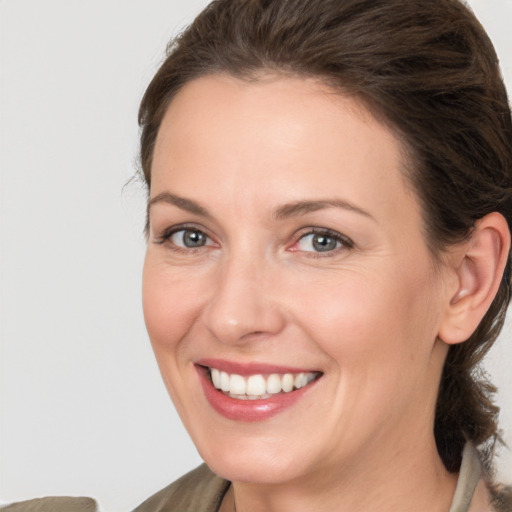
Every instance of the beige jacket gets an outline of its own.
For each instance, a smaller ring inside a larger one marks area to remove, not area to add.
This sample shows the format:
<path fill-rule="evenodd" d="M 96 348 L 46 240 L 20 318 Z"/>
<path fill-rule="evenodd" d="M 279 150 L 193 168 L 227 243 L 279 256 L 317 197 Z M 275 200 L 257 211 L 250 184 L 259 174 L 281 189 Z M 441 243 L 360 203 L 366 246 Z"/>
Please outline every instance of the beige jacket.
<path fill-rule="evenodd" d="M 229 482 L 215 475 L 203 464 L 151 497 L 132 512 L 217 512 L 223 497 L 229 486 Z M 482 476 L 482 472 L 478 453 L 472 445 L 468 443 L 464 450 L 458 482 L 452 503 L 449 512 L 471 512 L 470 508 L 475 492 Z M 476 512 L 491 512 L 490 506 L 486 503 L 483 510 L 477 505 Z M 489 501 L 487 491 L 485 494 L 487 501 Z"/>
<path fill-rule="evenodd" d="M 133 512 L 217 512 L 230 483 L 212 473 L 207 466 L 203 464 L 152 496 L 136 508 Z M 477 451 L 472 445 L 468 444 L 464 450 L 458 482 L 452 503 L 449 512 L 490 512 L 489 495 L 484 487 L 480 462 Z M 0 512 L 98 512 L 94 499 L 86 498 L 48 497 L 17 503 L 0 508 Z M 496 502 L 496 512 L 512 512 L 511 508 L 506 505 Z"/>

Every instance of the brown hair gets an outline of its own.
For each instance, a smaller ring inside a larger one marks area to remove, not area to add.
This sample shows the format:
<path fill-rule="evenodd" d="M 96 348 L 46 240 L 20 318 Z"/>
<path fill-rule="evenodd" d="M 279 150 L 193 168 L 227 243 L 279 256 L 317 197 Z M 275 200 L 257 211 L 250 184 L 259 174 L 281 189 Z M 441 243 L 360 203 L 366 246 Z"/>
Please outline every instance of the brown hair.
<path fill-rule="evenodd" d="M 487 35 L 475 16 L 457 0 L 214 0 L 168 48 L 167 57 L 146 91 L 139 112 L 141 131 L 141 163 L 146 183 L 150 186 L 153 148 L 162 118 L 171 100 L 184 84 L 205 74 L 228 73 L 243 79 L 257 79 L 258 73 L 269 71 L 317 77 L 342 94 L 354 94 L 363 100 L 372 112 L 394 129 L 404 142 L 410 156 L 409 175 L 423 207 L 426 237 L 434 255 L 468 236 L 477 220 L 494 210 L 503 213 L 510 227 L 512 219 L 512 131 L 510 111 L 495 52 Z M 438 398 L 434 430 L 439 453 L 448 471 L 458 471 L 462 449 L 467 440 L 486 446 L 488 453 L 498 437 L 497 420 L 498 409 L 492 402 L 493 387 L 478 371 L 478 365 L 495 340 L 502 326 L 511 291 L 511 267 L 509 259 L 497 296 L 474 334 L 465 342 L 451 347 L 443 371 Z"/>

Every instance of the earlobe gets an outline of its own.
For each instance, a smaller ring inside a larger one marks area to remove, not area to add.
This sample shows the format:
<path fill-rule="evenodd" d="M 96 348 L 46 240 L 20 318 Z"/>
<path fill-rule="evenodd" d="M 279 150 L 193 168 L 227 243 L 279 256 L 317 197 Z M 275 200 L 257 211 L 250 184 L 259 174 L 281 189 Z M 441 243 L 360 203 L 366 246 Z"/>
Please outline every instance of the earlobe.
<path fill-rule="evenodd" d="M 493 212 L 480 219 L 476 224 L 469 241 L 463 243 L 456 250 L 459 255 L 453 268 L 456 278 L 456 289 L 450 295 L 446 310 L 439 329 L 438 337 L 447 344 L 454 344 L 462 342 L 468 339 L 477 327 L 490 306 L 499 288 L 508 258 L 510 247 L 510 234 L 506 220 L 500 213 Z"/>

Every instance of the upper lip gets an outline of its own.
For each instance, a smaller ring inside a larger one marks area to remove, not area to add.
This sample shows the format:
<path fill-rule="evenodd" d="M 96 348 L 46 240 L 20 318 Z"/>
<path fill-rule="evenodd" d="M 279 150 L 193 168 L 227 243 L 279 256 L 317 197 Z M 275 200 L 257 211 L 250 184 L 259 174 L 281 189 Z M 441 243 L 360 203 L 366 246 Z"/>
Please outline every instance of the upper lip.
<path fill-rule="evenodd" d="M 259 374 L 272 374 L 301 373 L 318 372 L 318 370 L 307 368 L 298 368 L 260 362 L 238 362 L 214 358 L 202 358 L 194 362 L 198 365 L 211 368 L 215 368 L 230 374 L 236 374 L 244 376 Z"/>

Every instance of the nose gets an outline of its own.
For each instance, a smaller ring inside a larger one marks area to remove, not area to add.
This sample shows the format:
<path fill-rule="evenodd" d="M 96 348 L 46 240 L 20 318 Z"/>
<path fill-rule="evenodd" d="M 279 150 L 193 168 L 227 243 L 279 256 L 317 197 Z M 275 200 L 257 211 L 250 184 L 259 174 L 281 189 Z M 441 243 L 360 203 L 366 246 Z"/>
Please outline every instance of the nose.
<path fill-rule="evenodd" d="M 237 261 L 233 259 L 217 269 L 214 289 L 210 298 L 203 311 L 203 319 L 206 327 L 213 336 L 220 342 L 230 344 L 243 344 L 256 339 L 263 339 L 278 334 L 285 326 L 285 314 L 282 306 L 276 298 L 273 292 L 276 284 L 268 265 L 257 261 Z"/>

